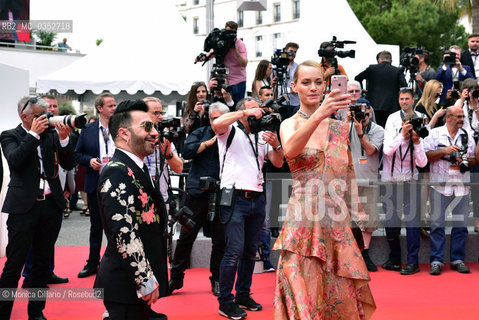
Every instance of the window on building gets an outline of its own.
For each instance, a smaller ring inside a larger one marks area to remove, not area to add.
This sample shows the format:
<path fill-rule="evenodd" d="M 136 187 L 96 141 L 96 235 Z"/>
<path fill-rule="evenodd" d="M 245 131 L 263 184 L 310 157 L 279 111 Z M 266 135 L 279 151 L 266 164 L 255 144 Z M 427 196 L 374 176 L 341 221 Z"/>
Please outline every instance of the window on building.
<path fill-rule="evenodd" d="M 293 0 L 293 4 L 292 2 L 293 7 L 292 9 L 293 15 L 293 19 L 299 19 L 300 17 L 300 0 Z"/>
<path fill-rule="evenodd" d="M 261 36 L 256 36 L 256 44 L 255 42 L 256 50 L 256 57 L 261 57 L 262 55 L 262 45 L 263 37 Z"/>
<path fill-rule="evenodd" d="M 193 0 L 193 5 L 198 5 L 199 4 L 199 0 Z"/>
<path fill-rule="evenodd" d="M 282 49 L 280 48 L 281 40 L 281 33 L 274 33 L 273 36 L 273 47 L 274 51 L 276 49 Z"/>
<path fill-rule="evenodd" d="M 244 23 L 244 13 L 243 11 L 239 11 L 237 12 L 238 20 L 237 18 L 238 27 L 243 27 Z"/>
<path fill-rule="evenodd" d="M 199 30 L 198 23 L 199 18 L 198 17 L 194 17 L 193 20 L 193 32 L 194 34 L 198 34 Z"/>
<path fill-rule="evenodd" d="M 257 11 L 256 14 L 256 23 L 257 25 L 261 25 L 263 22 L 263 18 L 262 11 Z"/>
<path fill-rule="evenodd" d="M 273 18 L 274 22 L 280 22 L 281 20 L 281 5 L 278 3 L 277 3 L 273 5 L 273 13 L 274 17 Z"/>

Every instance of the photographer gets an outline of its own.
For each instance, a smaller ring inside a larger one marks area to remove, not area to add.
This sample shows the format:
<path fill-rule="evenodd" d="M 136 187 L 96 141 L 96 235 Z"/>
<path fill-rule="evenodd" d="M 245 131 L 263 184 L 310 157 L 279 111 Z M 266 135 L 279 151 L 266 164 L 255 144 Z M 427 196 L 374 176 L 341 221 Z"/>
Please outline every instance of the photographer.
<path fill-rule="evenodd" d="M 259 89 L 259 95 L 258 97 L 261 103 L 264 103 L 266 100 L 274 98 L 273 97 L 273 91 L 271 87 L 267 86 L 264 86 Z"/>
<path fill-rule="evenodd" d="M 265 198 L 263 192 L 263 177 L 261 169 L 266 156 L 274 166 L 279 167 L 283 165 L 283 153 L 276 132 L 262 131 L 252 135 L 250 124 L 263 117 L 264 111 L 253 98 L 248 97 L 238 103 L 236 112 L 232 112 L 225 114 L 213 121 L 212 127 L 217 134 L 220 164 L 221 190 L 222 190 L 220 216 L 221 222 L 225 224 L 226 246 L 220 269 L 220 277 L 219 314 L 232 319 L 242 319 L 247 315 L 240 307 L 253 311 L 260 311 L 263 307 L 250 297 L 250 289 L 260 231 L 263 225 L 265 216 Z M 234 284 L 236 289 L 236 295 L 235 300 L 232 292 Z"/>
<path fill-rule="evenodd" d="M 228 86 L 220 88 L 218 86 L 218 80 L 214 77 L 210 79 L 210 80 L 207 87 L 210 93 L 211 98 L 210 99 L 211 102 L 220 102 L 227 105 L 231 112 L 235 110 L 235 102 L 232 97 L 231 93 L 232 87 Z M 229 91 L 227 90 L 225 89 L 229 89 Z"/>
<path fill-rule="evenodd" d="M 359 82 L 355 80 L 348 80 L 347 93 L 350 94 L 351 105 L 364 104 L 371 109 L 372 115 L 371 113 L 370 121 L 376 122 L 375 114 L 373 109 L 369 101 L 362 97 L 362 91 L 361 86 Z M 345 121 L 348 115 L 348 108 L 338 110 L 335 116 L 337 120 Z"/>
<path fill-rule="evenodd" d="M 189 134 L 191 132 L 202 126 L 209 125 L 204 111 L 203 105 L 208 97 L 208 93 L 206 84 L 201 81 L 198 82 L 194 82 L 189 91 L 187 98 L 183 116 L 183 121 L 185 128 L 185 132 Z"/>
<path fill-rule="evenodd" d="M 420 246 L 419 213 L 420 203 L 419 190 L 415 182 L 418 178 L 417 166 L 423 168 L 427 163 L 427 159 L 419 133 L 413 126 L 414 119 L 424 119 L 424 115 L 413 110 L 414 97 L 412 89 L 404 88 L 399 91 L 399 102 L 401 110 L 391 114 L 387 119 L 384 136 L 382 181 L 392 182 L 386 185 L 383 191 L 383 208 L 386 215 L 386 235 L 390 250 L 389 258 L 382 266 L 385 270 L 399 271 L 404 275 L 409 275 L 419 272 L 418 255 Z M 402 269 L 401 262 L 400 233 L 401 229 L 401 213 L 404 213 L 404 218 L 406 225 L 407 257 L 407 263 Z M 423 124 L 422 129 L 427 130 Z"/>
<path fill-rule="evenodd" d="M 296 55 L 299 48 L 298 44 L 293 42 L 289 42 L 284 46 L 283 52 L 286 53 L 288 60 L 288 64 L 286 68 L 285 80 L 286 84 L 285 88 L 279 84 L 279 79 L 277 79 L 277 90 L 273 86 L 273 92 L 275 92 L 278 99 L 283 95 L 287 95 L 288 102 L 282 103 L 289 106 L 289 111 L 288 116 L 293 116 L 299 108 L 300 103 L 299 99 L 298 94 L 292 91 L 291 87 L 291 83 L 294 77 L 294 73 L 298 65 L 294 60 Z M 275 70 L 272 78 L 278 78 L 277 72 Z"/>
<path fill-rule="evenodd" d="M 429 51 L 425 50 L 422 50 L 422 53 L 417 53 L 415 56 L 419 62 L 417 66 L 418 71 L 420 71 L 416 73 L 416 80 L 417 84 L 416 89 L 416 93 L 418 94 L 418 98 L 421 98 L 425 86 L 428 81 L 434 79 L 436 75 L 436 71 L 431 67 L 428 64 L 430 57 Z"/>
<path fill-rule="evenodd" d="M 461 87 L 461 94 L 460 99 L 456 101 L 455 106 L 462 107 L 465 116 L 463 128 L 471 133 L 477 145 L 479 134 L 479 106 L 478 102 L 479 94 L 479 83 L 474 79 L 469 78 L 463 81 Z M 479 200 L 472 196 L 473 204 L 474 226 L 474 232 L 479 232 Z M 476 183 L 479 178 L 479 166 L 476 166 L 471 170 L 472 174 L 472 181 Z M 479 186 L 472 185 L 471 188 L 471 194 L 475 195 L 479 193 Z"/>
<path fill-rule="evenodd" d="M 169 196 L 168 194 L 169 176 L 168 166 L 176 173 L 181 173 L 183 169 L 183 160 L 178 155 L 174 144 L 165 138 L 163 136 L 163 139 L 159 138 L 159 142 L 153 153 L 145 157 L 144 162 L 147 166 L 151 176 L 154 181 L 158 181 L 160 191 L 164 199 L 167 204 Z M 142 100 L 148 105 L 148 114 L 157 126 L 163 119 L 163 111 L 161 101 L 155 97 L 147 97 Z"/>
<path fill-rule="evenodd" d="M 468 232 L 467 230 L 468 202 L 469 187 L 461 185 L 470 181 L 470 168 L 475 165 L 478 152 L 476 145 L 471 133 L 463 129 L 465 115 L 461 107 L 455 106 L 447 108 L 446 119 L 446 125 L 432 129 L 429 136 L 424 141 L 426 154 L 430 164 L 430 181 L 448 183 L 444 185 L 433 185 L 430 190 L 431 204 L 431 225 L 430 236 L 431 245 L 430 253 L 430 275 L 440 275 L 444 262 L 444 251 L 446 239 L 444 230 L 446 213 L 446 209 L 452 204 L 453 227 L 451 232 L 450 259 L 452 269 L 462 273 L 470 273 L 469 269 L 463 262 L 465 255 L 465 244 Z"/>
<path fill-rule="evenodd" d="M 227 76 L 229 85 L 233 86 L 232 87 L 232 97 L 235 103 L 244 98 L 246 90 L 246 68 L 248 61 L 247 56 L 247 52 L 246 47 L 242 40 L 236 38 L 234 43 L 234 47 L 229 49 L 224 58 L 224 65 L 229 69 L 229 73 Z M 238 27 L 237 23 L 233 21 L 228 21 L 225 25 L 225 30 L 232 30 L 237 31 Z"/>
<path fill-rule="evenodd" d="M 337 57 L 330 57 L 322 56 L 321 59 L 321 63 L 320 63 L 322 71 L 324 75 L 324 79 L 326 83 L 326 93 L 330 92 L 331 80 L 331 75 L 343 75 L 347 76 L 347 75 L 344 69 L 341 65 L 337 64 Z M 320 49 L 325 50 L 331 51 L 335 48 L 331 42 L 324 42 L 320 45 Z"/>
<path fill-rule="evenodd" d="M 379 151 L 382 146 L 384 138 L 384 129 L 371 120 L 372 114 L 372 108 L 365 106 L 365 110 L 360 112 L 354 111 L 348 111 L 346 122 L 350 123 L 350 133 L 351 151 L 356 178 L 358 181 L 358 186 L 359 196 L 362 197 L 362 204 L 365 212 L 368 213 L 368 221 L 363 232 L 364 244 L 364 248 L 362 255 L 367 267 L 368 271 L 377 271 L 377 268 L 368 255 L 368 250 L 373 231 L 377 229 L 378 225 L 377 201 L 379 194 L 378 187 L 370 184 L 378 181 L 379 157 Z"/>
<path fill-rule="evenodd" d="M 461 50 L 459 46 L 453 45 L 444 54 L 443 59 L 443 65 L 438 71 L 436 75 L 435 79 L 439 81 L 443 84 L 443 89 L 440 100 L 439 104 L 447 106 L 452 105 L 450 97 L 447 97 L 449 90 L 453 89 L 458 90 L 459 88 L 458 83 L 468 78 L 473 78 L 473 75 L 469 66 L 465 65 L 463 66 L 460 60 L 461 58 Z"/>
<path fill-rule="evenodd" d="M 193 244 L 199 231 L 202 227 L 211 231 L 212 245 L 210 264 L 211 277 L 210 278 L 212 291 L 215 296 L 219 296 L 219 273 L 221 260 L 224 252 L 224 227 L 220 222 L 218 217 L 213 217 L 208 217 L 209 206 L 211 193 L 217 192 L 217 185 L 210 186 L 214 190 L 203 190 L 201 184 L 201 178 L 207 178 L 217 181 L 219 180 L 219 166 L 218 145 L 216 141 L 216 136 L 211 126 L 204 126 L 192 132 L 185 141 L 182 154 L 185 159 L 191 159 L 192 161 L 186 184 L 187 197 L 185 203 L 186 206 L 192 210 L 194 214 L 191 218 L 195 223 L 195 227 L 188 231 L 182 228 L 180 234 L 175 250 L 171 271 L 171 278 L 168 288 L 170 294 L 175 290 L 183 287 L 184 274 L 187 267 Z M 211 123 L 223 114 L 229 112 L 228 107 L 220 102 L 216 102 L 211 105 L 209 109 L 209 118 Z M 213 222 L 209 219 L 213 218 Z"/>

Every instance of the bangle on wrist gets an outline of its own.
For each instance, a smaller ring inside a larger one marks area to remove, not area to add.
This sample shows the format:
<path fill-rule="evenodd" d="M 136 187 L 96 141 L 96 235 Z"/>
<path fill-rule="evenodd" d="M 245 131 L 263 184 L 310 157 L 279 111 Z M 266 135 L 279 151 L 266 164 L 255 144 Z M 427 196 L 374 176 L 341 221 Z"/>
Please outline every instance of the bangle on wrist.
<path fill-rule="evenodd" d="M 166 155 L 165 158 L 167 160 L 169 160 L 173 158 L 173 153 L 170 153 Z"/>

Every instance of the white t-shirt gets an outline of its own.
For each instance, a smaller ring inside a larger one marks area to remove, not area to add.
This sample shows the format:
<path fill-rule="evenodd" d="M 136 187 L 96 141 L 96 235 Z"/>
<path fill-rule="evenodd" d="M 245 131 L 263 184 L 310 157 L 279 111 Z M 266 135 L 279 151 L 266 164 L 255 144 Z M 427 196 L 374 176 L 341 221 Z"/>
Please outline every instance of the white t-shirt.
<path fill-rule="evenodd" d="M 263 177 L 262 170 L 263 164 L 268 152 L 273 149 L 262 138 L 262 131 L 258 135 L 258 164 L 256 161 L 252 146 L 256 149 L 255 139 L 255 135 L 251 134 L 247 135 L 251 138 L 252 145 L 244 132 L 239 128 L 237 123 L 234 123 L 226 133 L 217 136 L 218 147 L 219 151 L 221 188 L 231 188 L 234 184 L 235 190 L 245 190 L 263 192 Z M 235 135 L 225 157 L 226 146 L 229 134 L 230 135 L 232 126 L 235 126 Z"/>

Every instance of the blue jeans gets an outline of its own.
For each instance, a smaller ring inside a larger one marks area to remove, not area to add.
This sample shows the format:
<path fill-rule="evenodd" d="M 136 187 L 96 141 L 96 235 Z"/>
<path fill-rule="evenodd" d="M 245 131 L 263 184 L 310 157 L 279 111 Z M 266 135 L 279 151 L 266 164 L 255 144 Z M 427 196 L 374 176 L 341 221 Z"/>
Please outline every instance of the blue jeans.
<path fill-rule="evenodd" d="M 255 264 L 255 258 L 261 229 L 263 225 L 265 216 L 265 202 L 264 195 L 260 195 L 258 198 L 248 199 L 238 195 L 234 197 L 233 213 L 230 220 L 225 226 L 225 237 L 226 243 L 225 252 L 220 267 L 220 293 L 218 300 L 220 304 L 232 302 L 234 297 L 232 293 L 233 285 L 235 285 L 236 293 L 236 297 L 249 295 L 252 282 L 252 276 Z M 227 207 L 221 206 L 221 219 L 225 221 L 231 212 L 231 207 Z"/>
<path fill-rule="evenodd" d="M 246 87 L 246 81 L 244 81 L 237 84 L 233 85 L 232 86 L 232 90 L 231 94 L 234 102 L 235 104 L 239 101 L 245 97 Z"/>
<path fill-rule="evenodd" d="M 445 235 L 445 224 L 446 208 L 455 200 L 455 204 L 452 210 L 453 222 L 453 227 L 451 232 L 450 251 L 450 262 L 463 261 L 465 257 L 465 245 L 468 233 L 467 227 L 468 205 L 468 195 L 458 197 L 454 196 L 445 196 L 431 187 L 430 199 L 431 201 L 431 206 L 430 255 L 430 263 L 437 262 L 444 263 Z"/>
<path fill-rule="evenodd" d="M 406 226 L 407 260 L 407 264 L 418 264 L 418 256 L 420 245 L 420 233 L 419 229 L 420 225 L 420 189 L 415 183 L 411 184 L 407 182 L 405 183 L 393 183 L 384 187 L 391 189 L 390 197 L 386 196 L 386 200 L 383 204 L 384 211 L 386 212 L 386 236 L 390 249 L 389 260 L 401 264 L 400 232 L 402 223 L 400 214 L 404 213 L 404 221 Z"/>

